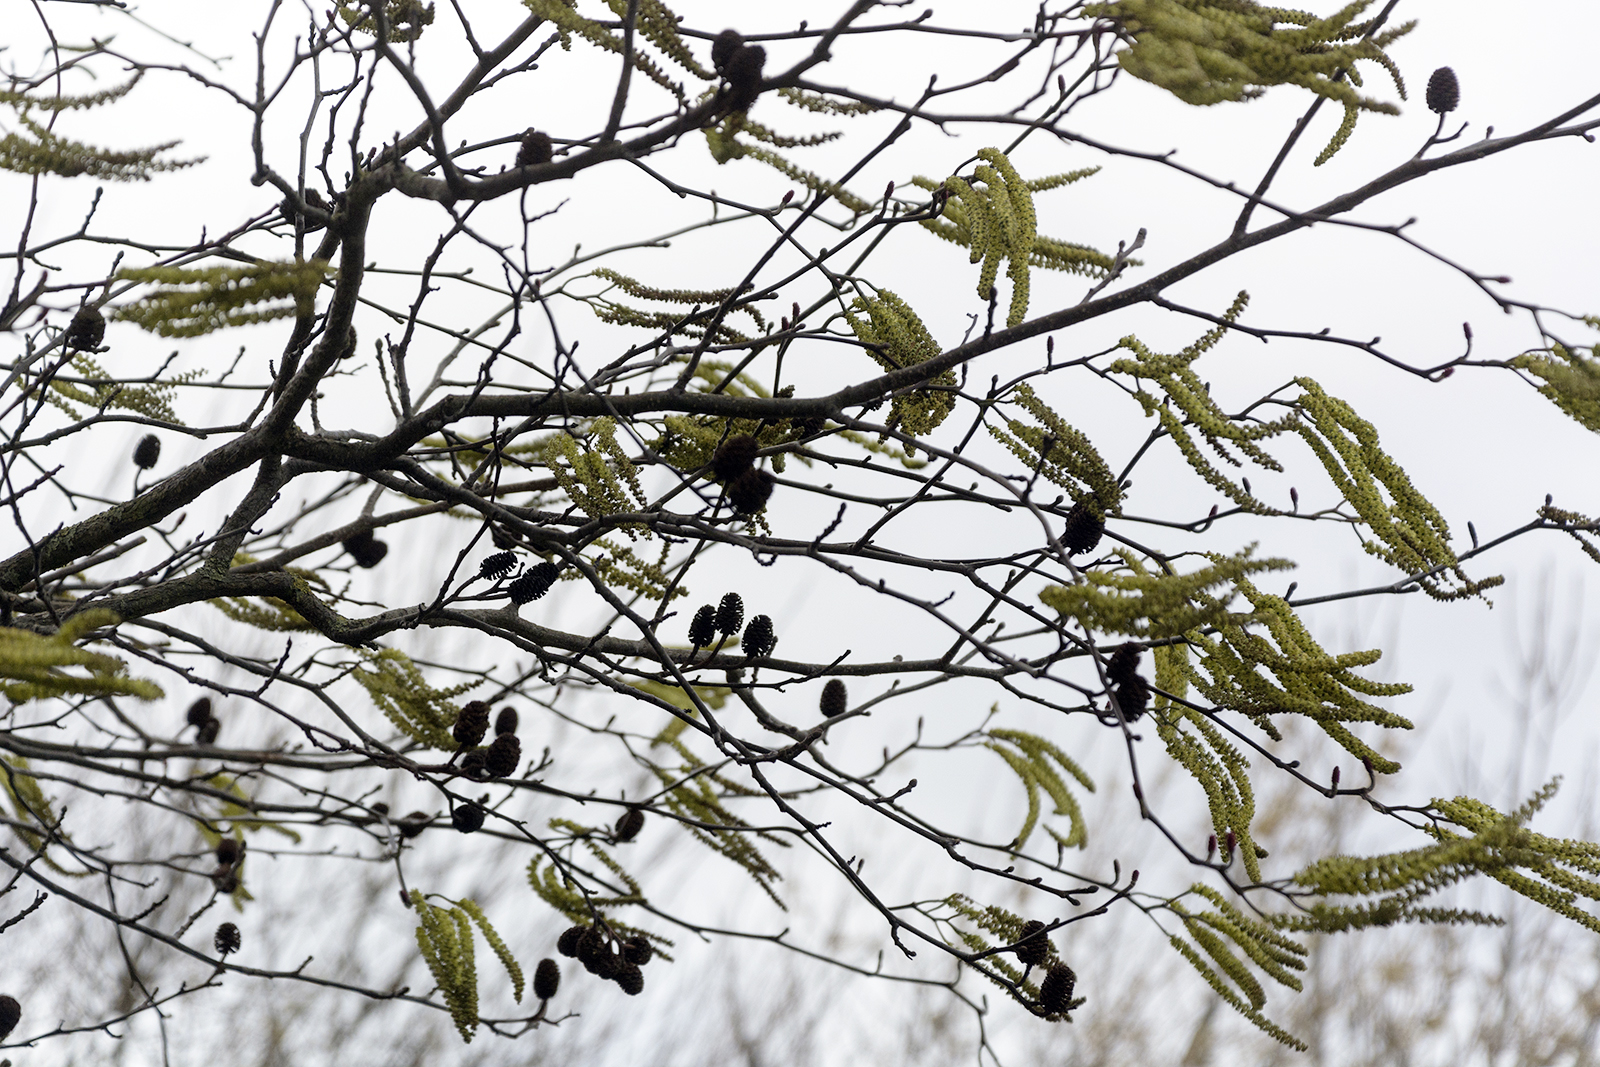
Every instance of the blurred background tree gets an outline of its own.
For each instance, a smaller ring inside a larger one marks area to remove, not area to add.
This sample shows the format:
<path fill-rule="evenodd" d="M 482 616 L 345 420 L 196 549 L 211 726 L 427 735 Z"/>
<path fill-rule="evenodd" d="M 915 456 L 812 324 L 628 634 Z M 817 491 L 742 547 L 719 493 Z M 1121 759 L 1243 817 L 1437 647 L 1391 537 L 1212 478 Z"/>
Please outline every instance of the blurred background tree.
<path fill-rule="evenodd" d="M 1530 825 L 1557 788 L 1545 752 L 1585 737 L 1554 714 L 1576 698 L 1581 621 L 1550 618 L 1492 722 L 1506 766 L 1438 775 L 1461 725 L 1405 735 L 1416 715 L 1370 632 L 1340 632 L 1339 609 L 1421 593 L 1451 626 L 1482 629 L 1496 561 L 1556 531 L 1596 559 L 1594 503 L 1464 476 L 1467 453 L 1394 446 L 1459 378 L 1585 450 L 1600 425 L 1595 315 L 1512 294 L 1508 280 L 1390 215 L 1396 199 L 1510 158 L 1524 190 L 1547 178 L 1535 159 L 1584 160 L 1600 98 L 1540 99 L 1535 120 L 1478 134 L 1454 69 L 1407 73 L 1427 121 L 1381 132 L 1407 95 L 1400 50 L 1422 35 L 1398 1 L 1314 14 L 1193 0 L 998 6 L 951 21 L 874 0 L 781 14 L 640 0 L 151 9 L 108 1 L 39 4 L 9 42 L 1 161 L 11 229 L 0 487 L 14 534 L 0 563 L 0 773 L 5 795 L 0 1043 L 163 1063 L 245 1045 L 259 1061 L 828 1060 L 843 1046 L 923 1063 L 1020 1052 L 1087 1063 L 1224 1061 L 1587 1063 L 1594 1036 L 1600 852 L 1584 819 L 1560 835 Z M 1496 524 L 1459 533 L 1422 472 L 1441 472 Z M 1183 131 L 1206 166 L 1114 132 L 1129 119 Z M 1474 335 L 1418 266 L 1508 319 Z M 1484 443 L 1482 410 L 1458 398 L 1441 431 L 1461 450 Z M 1397 343 L 1372 335 L 1388 301 L 1415 323 Z M 1235 138 L 1213 118 L 1253 99 Z M 1397 285 L 1362 294 L 1403 253 Z M 1441 779 L 1412 785 L 1401 757 Z"/>

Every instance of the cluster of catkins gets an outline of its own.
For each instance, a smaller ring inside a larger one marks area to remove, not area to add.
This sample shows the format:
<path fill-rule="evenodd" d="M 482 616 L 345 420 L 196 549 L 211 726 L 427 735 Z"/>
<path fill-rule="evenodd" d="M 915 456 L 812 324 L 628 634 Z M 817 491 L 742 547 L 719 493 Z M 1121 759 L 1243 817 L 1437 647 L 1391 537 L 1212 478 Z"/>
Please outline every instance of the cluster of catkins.
<path fill-rule="evenodd" d="M 746 44 L 740 33 L 732 29 L 725 29 L 713 40 L 711 56 L 715 70 L 726 82 L 722 97 L 722 112 L 738 113 L 747 111 L 760 94 L 762 86 L 762 72 L 766 57 L 765 49 L 758 45 Z"/>
<path fill-rule="evenodd" d="M 614 981 L 631 997 L 643 992 L 644 981 L 641 968 L 650 962 L 654 954 L 652 944 L 643 935 L 634 935 L 613 945 L 613 937 L 610 931 L 597 924 L 592 926 L 576 925 L 563 932 L 557 943 L 557 950 L 561 955 L 578 960 L 588 972 L 606 980 Z"/>
<path fill-rule="evenodd" d="M 695 614 L 689 627 L 689 639 L 695 649 L 711 647 L 720 633 L 723 641 L 738 633 L 744 617 L 744 603 L 737 593 L 730 592 L 723 597 L 718 606 L 704 605 Z M 742 650 L 749 659 L 761 659 L 769 656 L 775 647 L 775 632 L 770 617 L 758 614 L 745 626 L 741 644 Z"/>
<path fill-rule="evenodd" d="M 210 697 L 201 697 L 192 703 L 186 713 L 186 722 L 196 728 L 196 739 L 199 744 L 210 745 L 217 740 L 221 723 L 213 713 Z"/>
<path fill-rule="evenodd" d="M 517 736 L 518 713 L 509 706 L 502 708 L 494 720 L 494 739 L 487 747 L 479 747 L 489 730 L 491 709 L 487 702 L 476 700 L 462 706 L 451 734 L 461 747 L 459 751 L 461 773 L 476 781 L 508 777 L 514 774 L 521 760 L 520 742 Z"/>
<path fill-rule="evenodd" d="M 1144 678 L 1138 674 L 1137 669 L 1143 646 L 1135 642 L 1127 642 L 1119 647 L 1108 660 L 1105 676 L 1114 688 L 1112 694 L 1125 719 L 1130 723 L 1138 720 L 1145 713 L 1150 697 L 1150 688 Z"/>
<path fill-rule="evenodd" d="M 714 453 L 712 461 L 713 474 L 724 483 L 727 499 L 740 514 L 753 514 L 765 507 L 772 494 L 775 479 L 770 473 L 754 466 L 759 450 L 759 444 L 754 436 L 742 433 L 731 435 L 720 443 Z"/>
<path fill-rule="evenodd" d="M 1076 977 L 1071 968 L 1058 960 L 1049 966 L 1039 988 L 1038 1009 L 1045 1015 L 1053 1016 L 1065 1013 L 1071 1006 Z M 1053 946 L 1045 934 L 1046 924 L 1035 919 L 1023 924 L 1015 951 L 1019 961 L 1029 968 L 1044 965 L 1053 955 Z"/>

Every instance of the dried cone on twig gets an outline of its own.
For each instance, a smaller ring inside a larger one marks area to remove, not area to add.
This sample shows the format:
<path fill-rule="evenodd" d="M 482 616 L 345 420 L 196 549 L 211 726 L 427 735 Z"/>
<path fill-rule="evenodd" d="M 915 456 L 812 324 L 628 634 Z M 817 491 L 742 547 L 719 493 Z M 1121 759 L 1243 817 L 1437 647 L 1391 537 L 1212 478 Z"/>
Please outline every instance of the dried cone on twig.
<path fill-rule="evenodd" d="M 1138 662 L 1144 647 L 1135 642 L 1127 642 L 1118 648 L 1108 662 L 1106 670 L 1107 678 L 1115 687 L 1115 699 L 1126 721 L 1135 721 L 1143 715 L 1148 705 L 1150 694 L 1148 683 L 1137 672 Z"/>
<path fill-rule="evenodd" d="M 841 679 L 835 678 L 830 680 L 825 684 L 820 700 L 820 709 L 825 717 L 832 718 L 840 716 L 848 710 L 848 699 L 846 685 Z"/>
<path fill-rule="evenodd" d="M 19 1002 L 14 998 L 8 995 L 0 995 L 0 1040 L 4 1040 L 16 1026 L 21 1016 L 21 1007 Z"/>
<path fill-rule="evenodd" d="M 558 990 L 560 982 L 560 969 L 558 964 L 554 959 L 546 958 L 541 960 L 536 969 L 533 985 L 535 996 L 542 1000 L 546 1001 L 554 997 Z"/>
<path fill-rule="evenodd" d="M 513 602 L 520 606 L 543 597 L 559 576 L 560 568 L 554 563 L 546 561 L 537 565 L 510 583 L 508 591 Z"/>
<path fill-rule="evenodd" d="M 711 49 L 711 57 L 714 68 L 719 74 L 724 73 L 727 66 L 732 57 L 743 45 L 742 35 L 737 31 L 730 28 L 721 31 L 713 41 Z"/>
<path fill-rule="evenodd" d="M 1104 530 L 1104 520 L 1099 510 L 1090 504 L 1081 502 L 1074 505 L 1067 514 L 1062 532 L 1062 542 L 1070 556 L 1092 551 L 1099 542 Z"/>
<path fill-rule="evenodd" d="M 488 730 L 490 707 L 485 701 L 475 700 L 463 706 L 458 713 L 452 732 L 453 737 L 460 745 L 468 747 L 480 744 Z"/>
<path fill-rule="evenodd" d="M 587 927 L 580 925 L 575 925 L 562 932 L 557 941 L 557 950 L 563 957 L 574 958 L 579 955 L 579 945 L 581 939 L 587 931 Z"/>
<path fill-rule="evenodd" d="M 717 478 L 728 482 L 752 468 L 759 450 L 757 439 L 749 434 L 735 434 L 723 441 L 717 448 L 712 461 L 713 471 Z"/>
<path fill-rule="evenodd" d="M 465 753 L 462 757 L 459 765 L 462 773 L 469 778 L 479 781 L 486 779 L 488 775 L 486 764 L 487 758 L 487 750 L 482 748 L 473 748 Z"/>
<path fill-rule="evenodd" d="M 230 922 L 225 922 L 220 925 L 215 932 L 213 940 L 213 946 L 219 955 L 225 956 L 239 950 L 242 941 L 240 932 L 236 925 Z"/>
<path fill-rule="evenodd" d="M 521 167 L 549 163 L 553 157 L 553 143 L 546 133 L 530 128 L 522 136 L 516 158 L 516 166 Z"/>
<path fill-rule="evenodd" d="M 497 736 L 488 748 L 485 760 L 485 767 L 490 777 L 505 778 L 514 774 L 521 760 L 520 742 L 515 734 L 505 733 Z"/>
<path fill-rule="evenodd" d="M 104 316 L 97 308 L 87 305 L 80 308 L 69 322 L 63 342 L 68 349 L 76 351 L 92 350 L 98 348 L 104 338 L 106 323 Z"/>
<path fill-rule="evenodd" d="M 765 470 L 750 468 L 728 482 L 726 486 L 726 497 L 738 513 L 748 515 L 761 511 L 771 498 L 775 482 L 774 476 Z"/>
<path fill-rule="evenodd" d="M 748 658 L 759 659 L 769 656 L 775 646 L 775 635 L 772 622 L 769 617 L 763 614 L 755 617 L 746 628 L 741 643 L 742 650 Z"/>
<path fill-rule="evenodd" d="M 643 975 L 639 966 L 631 962 L 621 961 L 612 977 L 623 991 L 630 996 L 637 996 L 642 992 L 644 985 Z"/>
<path fill-rule="evenodd" d="M 627 962 L 636 966 L 641 967 L 649 963 L 653 956 L 654 949 L 650 942 L 641 935 L 634 935 L 624 942 L 622 948 L 622 955 Z"/>
<path fill-rule="evenodd" d="M 200 744 L 211 745 L 216 741 L 220 730 L 220 721 L 214 717 L 207 720 L 199 726 L 197 733 L 197 739 Z"/>
<path fill-rule="evenodd" d="M 186 711 L 186 720 L 189 724 L 197 727 L 202 725 L 212 717 L 212 703 L 209 697 L 201 697 L 193 702 Z"/>
<path fill-rule="evenodd" d="M 135 464 L 140 470 L 148 470 L 154 467 L 159 459 L 161 448 L 160 438 L 153 434 L 147 434 L 138 441 L 132 457 Z"/>
<path fill-rule="evenodd" d="M 1028 966 L 1036 966 L 1042 964 L 1048 956 L 1050 947 L 1048 940 L 1044 935 L 1046 924 L 1040 921 L 1034 920 L 1025 923 L 1020 932 L 1016 954 L 1020 962 Z"/>
<path fill-rule="evenodd" d="M 500 551 L 486 558 L 480 565 L 478 575 L 479 579 L 498 579 L 503 577 L 511 571 L 515 564 L 515 555 L 509 551 Z"/>
<path fill-rule="evenodd" d="M 420 811 L 413 811 L 394 823 L 403 838 L 412 839 L 420 835 L 427 827 L 431 821 L 431 817 L 427 813 Z"/>
<path fill-rule="evenodd" d="M 628 842 L 634 840 L 643 827 L 645 818 L 643 811 L 637 808 L 630 808 L 620 816 L 615 825 L 613 837 L 619 842 Z"/>
<path fill-rule="evenodd" d="M 1064 964 L 1057 964 L 1050 968 L 1040 986 L 1039 1006 L 1048 1015 L 1058 1015 L 1067 1011 L 1070 1006 L 1075 985 L 1076 977 L 1071 968 Z"/>
<path fill-rule="evenodd" d="M 244 853 L 244 843 L 236 838 L 223 838 L 218 844 L 215 854 L 220 865 L 232 866 L 238 863 Z"/>
<path fill-rule="evenodd" d="M 483 826 L 485 819 L 485 811 L 476 804 L 468 803 L 456 806 L 451 814 L 452 824 L 455 829 L 464 834 L 474 833 Z"/>
<path fill-rule="evenodd" d="M 367 569 L 375 567 L 386 557 L 389 547 L 386 542 L 377 539 L 371 530 L 364 530 L 342 542 L 342 547 L 351 556 L 358 566 Z"/>
<path fill-rule="evenodd" d="M 762 73 L 766 56 L 765 49 L 758 45 L 743 45 L 735 51 L 721 71 L 728 83 L 725 105 L 729 112 L 745 112 L 757 100 L 762 88 Z"/>
<path fill-rule="evenodd" d="M 744 618 L 744 605 L 741 597 L 735 591 L 724 595 L 719 604 L 715 618 L 717 630 L 725 637 L 730 637 L 738 633 Z"/>
<path fill-rule="evenodd" d="M 1426 92 L 1426 103 L 1430 110 L 1442 115 L 1455 110 L 1459 104 L 1460 96 L 1459 82 L 1452 68 L 1445 66 L 1435 70 L 1430 77 Z"/>
<path fill-rule="evenodd" d="M 715 639 L 717 611 L 712 605 L 707 604 L 698 609 L 690 624 L 689 637 L 691 644 L 696 648 L 709 647 Z"/>
<path fill-rule="evenodd" d="M 603 959 L 610 951 L 603 933 L 595 926 L 587 927 L 578 940 L 576 957 L 589 973 L 597 973 Z"/>

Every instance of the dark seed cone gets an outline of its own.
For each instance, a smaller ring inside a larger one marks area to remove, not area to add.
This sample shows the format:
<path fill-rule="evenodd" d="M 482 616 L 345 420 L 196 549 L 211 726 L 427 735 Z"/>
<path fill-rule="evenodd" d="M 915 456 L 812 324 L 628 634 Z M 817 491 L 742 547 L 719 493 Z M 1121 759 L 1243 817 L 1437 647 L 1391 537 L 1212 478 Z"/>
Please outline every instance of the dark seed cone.
<path fill-rule="evenodd" d="M 508 591 L 513 602 L 519 606 L 529 603 L 544 596 L 559 576 L 560 568 L 555 563 L 546 561 L 535 566 L 509 584 Z"/>
<path fill-rule="evenodd" d="M 148 470 L 154 467 L 159 459 L 161 448 L 160 438 L 153 434 L 147 434 L 138 442 L 133 453 L 133 461 L 137 467 L 143 470 Z"/>
<path fill-rule="evenodd" d="M 343 541 L 341 546 L 351 556 L 358 566 L 368 569 L 375 567 L 385 558 L 389 549 L 388 544 L 376 538 L 371 530 L 366 530 Z"/>
<path fill-rule="evenodd" d="M 762 72 L 766 56 L 765 49 L 758 45 L 743 45 L 736 50 L 727 62 L 722 72 L 728 83 L 725 105 L 729 112 L 743 112 L 748 110 L 758 98 L 762 88 Z"/>
<path fill-rule="evenodd" d="M 591 974 L 597 973 L 602 960 L 609 954 L 610 950 L 603 933 L 595 925 L 585 929 L 577 943 L 577 958 Z"/>
<path fill-rule="evenodd" d="M 230 922 L 225 922 L 218 927 L 213 937 L 213 946 L 218 954 L 225 956 L 239 950 L 242 941 L 240 932 L 236 925 Z"/>
<path fill-rule="evenodd" d="M 238 863 L 244 852 L 244 843 L 234 838 L 224 838 L 219 842 L 215 853 L 219 864 L 232 866 Z"/>
<path fill-rule="evenodd" d="M 521 760 L 520 741 L 513 733 L 499 734 L 487 749 L 485 767 L 490 776 L 496 778 L 505 778 L 514 774 Z"/>
<path fill-rule="evenodd" d="M 1028 966 L 1038 966 L 1048 958 L 1050 946 L 1048 940 L 1044 935 L 1046 924 L 1040 921 L 1034 920 L 1023 924 L 1016 953 L 1020 962 Z"/>
<path fill-rule="evenodd" d="M 622 955 L 627 962 L 638 967 L 642 967 L 650 962 L 653 957 L 654 950 L 652 944 L 644 937 L 640 935 L 634 935 L 624 942 L 622 948 Z"/>
<path fill-rule="evenodd" d="M 1070 1005 L 1075 985 L 1076 977 L 1072 969 L 1064 964 L 1057 964 L 1050 968 L 1040 986 L 1039 1006 L 1046 1014 L 1055 1015 L 1065 1013 Z"/>
<path fill-rule="evenodd" d="M 229 866 L 219 866 L 211 873 L 210 877 L 217 892 L 223 895 L 230 895 L 237 890 L 240 884 L 240 878 L 236 868 Z"/>
<path fill-rule="evenodd" d="M 728 482 L 726 486 L 727 499 L 739 514 L 753 514 L 763 509 L 771 498 L 775 481 L 773 475 L 766 471 L 754 468 L 750 468 Z"/>
<path fill-rule="evenodd" d="M 751 434 L 736 434 L 726 439 L 717 448 L 712 461 L 713 472 L 719 480 L 730 481 L 751 468 L 760 449 L 757 440 Z"/>
<path fill-rule="evenodd" d="M 95 349 L 99 347 L 104 337 L 106 326 L 105 318 L 97 308 L 85 305 L 78 310 L 70 321 L 65 334 L 64 343 L 68 349 L 76 351 Z"/>
<path fill-rule="evenodd" d="M 216 742 L 220 729 L 220 721 L 213 717 L 200 725 L 197 734 L 197 739 L 200 744 L 210 745 Z"/>
<path fill-rule="evenodd" d="M 845 683 L 841 679 L 835 678 L 829 680 L 825 685 L 820 698 L 820 709 L 824 715 L 829 718 L 837 717 L 845 713 L 848 709 L 848 697 Z"/>
<path fill-rule="evenodd" d="M 724 72 L 733 55 L 744 45 L 742 35 L 737 31 L 730 28 L 720 32 L 713 41 L 711 48 L 711 57 L 714 68 L 719 74 Z"/>
<path fill-rule="evenodd" d="M 640 967 L 633 963 L 624 961 L 619 964 L 613 978 L 623 991 L 630 996 L 637 996 L 642 992 L 644 985 L 644 979 Z"/>
<path fill-rule="evenodd" d="M 1143 679 L 1135 676 L 1131 685 L 1119 686 L 1115 692 L 1116 701 L 1127 721 L 1132 722 L 1137 721 L 1146 712 L 1150 694 L 1148 687 Z"/>
<path fill-rule="evenodd" d="M 212 703 L 209 697 L 201 697 L 193 702 L 189 707 L 186 713 L 186 720 L 190 725 L 199 726 L 212 718 Z"/>
<path fill-rule="evenodd" d="M 483 826 L 485 819 L 485 811 L 476 804 L 463 804 L 457 806 L 451 813 L 452 824 L 456 830 L 464 834 L 474 833 Z"/>
<path fill-rule="evenodd" d="M 462 757 L 459 766 L 463 774 L 469 778 L 478 781 L 486 780 L 489 776 L 486 768 L 487 750 L 482 748 L 473 748 L 465 753 Z"/>
<path fill-rule="evenodd" d="M 645 819 L 643 811 L 637 808 L 630 808 L 620 816 L 615 825 L 613 837 L 620 842 L 628 842 L 635 839 L 643 827 Z"/>
<path fill-rule="evenodd" d="M 430 815 L 421 811 L 413 811 L 394 823 L 403 838 L 410 839 L 416 838 L 426 829 L 431 821 Z"/>
<path fill-rule="evenodd" d="M 695 648 L 709 647 L 715 639 L 717 611 L 712 605 L 707 604 L 698 609 L 690 624 L 689 639 Z"/>
<path fill-rule="evenodd" d="M 744 618 L 744 604 L 739 594 L 731 592 L 724 595 L 719 604 L 716 615 L 716 628 L 723 636 L 730 637 L 738 633 Z"/>
<path fill-rule="evenodd" d="M 8 995 L 0 995 L 0 1040 L 4 1040 L 16 1026 L 21 1016 L 21 1007 L 19 1001 Z"/>
<path fill-rule="evenodd" d="M 746 628 L 741 643 L 742 650 L 747 657 L 754 659 L 766 658 L 775 648 L 775 635 L 772 622 L 765 614 L 754 617 Z"/>
<path fill-rule="evenodd" d="M 1459 82 L 1453 69 L 1447 66 L 1436 69 L 1429 78 L 1425 99 L 1429 109 L 1441 115 L 1455 110 L 1459 104 L 1460 96 Z"/>
<path fill-rule="evenodd" d="M 516 166 L 521 167 L 549 163 L 553 157 L 553 144 L 550 137 L 541 131 L 529 128 L 522 136 L 516 158 Z"/>
<path fill-rule="evenodd" d="M 463 706 L 458 713 L 452 732 L 453 736 L 458 743 L 464 746 L 474 746 L 480 744 L 488 730 L 490 707 L 485 701 L 474 700 Z"/>
<path fill-rule="evenodd" d="M 562 932 L 557 941 L 557 950 L 563 957 L 574 958 L 579 955 L 579 946 L 580 940 L 589 928 L 581 925 L 575 925 Z"/>
<path fill-rule="evenodd" d="M 287 195 L 279 207 L 285 219 L 293 224 L 298 217 L 302 220 L 304 231 L 310 233 L 324 228 L 322 221 L 314 221 L 296 210 L 292 198 Z M 304 200 L 310 206 L 331 213 L 331 207 L 317 190 L 307 188 L 304 193 Z"/>
<path fill-rule="evenodd" d="M 1069 556 L 1091 551 L 1099 542 L 1104 530 L 1104 521 L 1099 511 L 1092 506 L 1084 503 L 1077 503 L 1068 511 L 1062 533 L 1062 542 L 1067 549 Z"/>
<path fill-rule="evenodd" d="M 534 995 L 541 1000 L 548 1000 L 554 997 L 558 990 L 561 978 L 559 965 L 554 959 L 546 958 L 541 960 L 536 969 L 533 984 Z"/>
<path fill-rule="evenodd" d="M 519 720 L 518 712 L 512 707 L 506 706 L 499 711 L 496 717 L 494 731 L 497 736 L 509 734 L 515 734 L 518 728 Z"/>
<path fill-rule="evenodd" d="M 509 551 L 500 551 L 486 558 L 479 566 L 478 579 L 498 579 L 503 577 L 511 571 L 515 565 L 515 555 Z"/>

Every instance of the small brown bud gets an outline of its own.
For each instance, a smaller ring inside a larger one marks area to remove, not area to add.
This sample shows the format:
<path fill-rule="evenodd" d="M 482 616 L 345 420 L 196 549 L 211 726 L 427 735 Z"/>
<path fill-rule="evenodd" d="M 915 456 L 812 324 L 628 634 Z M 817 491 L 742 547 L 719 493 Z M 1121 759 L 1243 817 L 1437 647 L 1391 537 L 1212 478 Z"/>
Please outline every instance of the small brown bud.
<path fill-rule="evenodd" d="M 386 557 L 389 547 L 387 543 L 377 539 L 371 530 L 364 530 L 343 541 L 341 546 L 353 559 L 356 564 L 366 570 L 375 567 Z"/>
<path fill-rule="evenodd" d="M 100 346 L 105 334 L 106 322 L 102 313 L 93 306 L 85 305 L 76 312 L 70 322 L 65 333 L 64 344 L 69 350 L 80 351 L 96 349 Z"/>
<path fill-rule="evenodd" d="M 160 439 L 155 434 L 147 434 L 138 442 L 133 453 L 133 461 L 138 468 L 145 470 L 153 468 L 159 460 L 161 445 Z"/>
<path fill-rule="evenodd" d="M 1435 70 L 1430 77 L 1426 91 L 1426 103 L 1430 110 L 1442 115 L 1455 110 L 1459 104 L 1460 96 L 1459 82 L 1452 68 L 1445 66 Z"/>
<path fill-rule="evenodd" d="M 848 710 L 848 698 L 846 686 L 841 679 L 833 678 L 826 683 L 822 692 L 820 702 L 820 709 L 825 717 L 832 718 L 840 716 Z"/>
<path fill-rule="evenodd" d="M 575 925 L 565 930 L 559 937 L 557 943 L 557 950 L 562 956 L 573 958 L 579 956 L 579 946 L 580 940 L 589 928 L 582 925 Z"/>
<path fill-rule="evenodd" d="M 541 960 L 536 969 L 533 985 L 535 996 L 542 1000 L 548 1000 L 554 997 L 559 987 L 561 975 L 558 963 L 554 959 L 546 958 Z"/>
<path fill-rule="evenodd" d="M 649 963 L 653 956 L 654 950 L 652 945 L 643 935 L 634 935 L 624 942 L 622 948 L 623 957 L 628 963 L 641 967 Z"/>
<path fill-rule="evenodd" d="M 620 963 L 612 977 L 623 991 L 630 996 L 637 996 L 643 991 L 644 981 L 641 969 L 638 965 L 625 961 Z"/>
<path fill-rule="evenodd" d="M 1047 1015 L 1058 1015 L 1067 1011 L 1072 1000 L 1076 977 L 1071 968 L 1064 964 L 1058 964 L 1050 968 L 1040 986 L 1039 1006 Z"/>
<path fill-rule="evenodd" d="M 1033 920 L 1024 924 L 1019 937 L 1016 954 L 1020 962 L 1028 966 L 1036 966 L 1042 964 L 1049 956 L 1050 944 L 1044 932 L 1046 927 L 1044 922 Z"/>
<path fill-rule="evenodd" d="M 731 592 L 724 595 L 719 604 L 716 615 L 716 625 L 719 632 L 726 637 L 731 637 L 738 632 L 743 623 L 744 615 L 744 604 L 738 593 Z"/>
<path fill-rule="evenodd" d="M 516 158 L 516 166 L 523 167 L 549 163 L 553 157 L 553 143 L 547 133 L 530 128 L 522 136 Z"/>
<path fill-rule="evenodd" d="M 771 619 L 765 614 L 754 617 L 745 630 L 741 644 L 742 652 L 751 659 L 760 659 L 770 655 L 775 646 L 775 635 Z"/>
<path fill-rule="evenodd" d="M 186 713 L 186 720 L 189 724 L 197 727 L 202 725 L 208 720 L 212 718 L 212 703 L 209 697 L 201 697 L 193 702 L 189 707 Z"/>
<path fill-rule="evenodd" d="M 513 775 L 521 761 L 520 743 L 515 734 L 507 733 L 496 736 L 487 750 L 485 767 L 490 777 L 503 778 Z"/>
<path fill-rule="evenodd" d="M 220 925 L 215 932 L 213 940 L 213 946 L 219 955 L 225 956 L 239 950 L 242 941 L 240 932 L 236 925 L 230 922 L 225 922 Z"/>
<path fill-rule="evenodd" d="M 490 708 L 486 701 L 474 700 L 463 706 L 458 713 L 452 732 L 453 736 L 458 743 L 464 746 L 474 746 L 481 743 L 488 729 Z"/>
<path fill-rule="evenodd" d="M 21 1007 L 19 1002 L 14 998 L 8 995 L 0 995 L 0 1040 L 4 1040 L 14 1029 L 20 1020 L 21 1014 Z"/>
<path fill-rule="evenodd" d="M 629 842 L 635 839 L 643 827 L 645 820 L 644 812 L 637 808 L 629 808 L 618 819 L 615 825 L 613 835 L 615 840 L 619 842 Z"/>
<path fill-rule="evenodd" d="M 713 471 L 718 480 L 729 481 L 751 468 L 759 452 L 759 445 L 755 437 L 749 434 L 736 434 L 729 437 L 718 446 L 712 460 Z"/>
<path fill-rule="evenodd" d="M 518 728 L 518 713 L 511 705 L 500 708 L 495 721 L 495 736 L 510 734 L 515 734 Z"/>
<path fill-rule="evenodd" d="M 728 482 L 725 489 L 727 498 L 738 513 L 748 515 L 761 511 L 767 504 L 772 494 L 775 482 L 774 476 L 769 472 L 752 467 Z"/>

